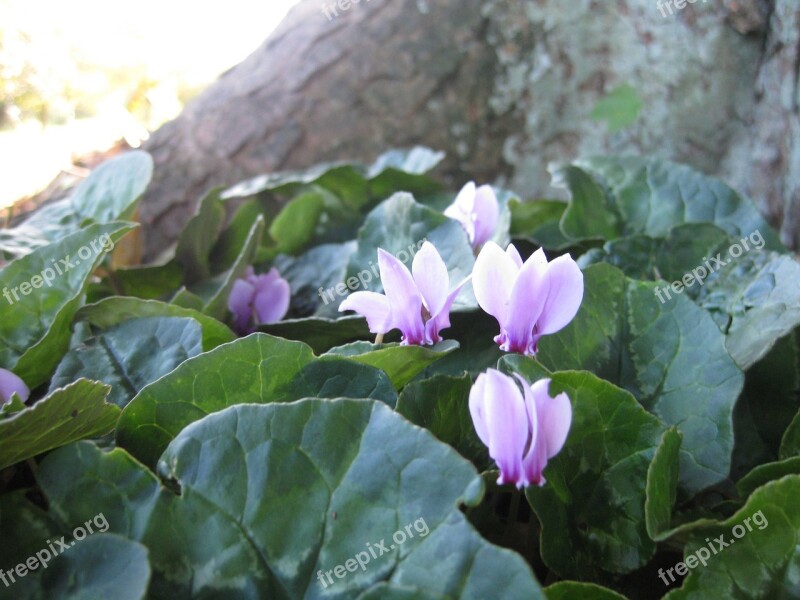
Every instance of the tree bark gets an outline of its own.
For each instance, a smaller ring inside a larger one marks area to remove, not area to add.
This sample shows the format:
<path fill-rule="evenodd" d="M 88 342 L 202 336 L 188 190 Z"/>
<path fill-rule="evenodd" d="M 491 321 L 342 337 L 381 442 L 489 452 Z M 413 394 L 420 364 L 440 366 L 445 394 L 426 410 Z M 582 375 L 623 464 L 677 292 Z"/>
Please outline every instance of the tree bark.
<path fill-rule="evenodd" d="M 663 18 L 654 0 L 595 2 L 472 0 L 363 0 L 329 20 L 316 0 L 303 0 L 264 44 L 189 104 L 179 118 L 157 130 L 146 146 L 156 161 L 155 178 L 142 206 L 150 257 L 174 240 L 201 194 L 214 185 L 230 184 L 257 174 L 338 159 L 369 160 L 388 148 L 423 144 L 449 153 L 438 174 L 458 185 L 466 178 L 503 183 L 525 197 L 551 195 L 547 163 L 593 154 L 632 153 L 657 155 L 686 163 L 723 178 L 752 197 L 772 222 L 782 229 L 784 241 L 797 248 L 800 216 L 800 39 L 800 9 L 795 0 L 725 0 L 723 4 L 698 2 Z M 645 105 L 636 124 L 615 134 L 588 117 L 596 101 L 625 82 L 634 86 Z"/>

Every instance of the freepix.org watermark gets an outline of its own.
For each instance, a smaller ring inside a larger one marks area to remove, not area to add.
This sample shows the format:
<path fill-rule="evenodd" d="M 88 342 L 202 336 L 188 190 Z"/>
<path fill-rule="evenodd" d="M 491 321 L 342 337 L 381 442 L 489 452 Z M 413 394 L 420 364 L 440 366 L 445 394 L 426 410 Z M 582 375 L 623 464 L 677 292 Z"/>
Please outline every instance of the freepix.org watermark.
<path fill-rule="evenodd" d="M 751 249 L 761 249 L 766 245 L 760 230 L 756 230 L 747 237 L 742 238 L 738 243 L 734 243 L 728 250 L 729 261 L 722 259 L 722 252 L 711 258 L 703 257 L 704 263 L 683 276 L 680 281 L 675 281 L 664 287 L 655 289 L 655 294 L 663 305 L 672 298 L 670 291 L 679 294 L 696 282 L 702 286 L 708 276 L 722 268 Z"/>
<path fill-rule="evenodd" d="M 328 5 L 323 4 L 321 10 L 327 18 L 329 22 L 340 16 L 339 11 L 345 12 L 350 10 L 354 5 L 358 5 L 362 0 L 338 0 Z M 371 1 L 369 0 L 363 0 L 366 3 Z"/>
<path fill-rule="evenodd" d="M 414 538 L 415 531 L 422 539 L 429 534 L 429 529 L 423 517 L 406 526 L 402 529 L 397 530 L 392 536 L 392 542 L 387 548 L 385 538 L 376 543 L 365 543 L 367 550 L 356 553 L 353 558 L 346 560 L 343 565 L 338 565 L 332 569 L 324 572 L 320 569 L 317 573 L 317 577 L 324 589 L 335 582 L 331 576 L 332 574 L 338 579 L 344 579 L 349 572 L 354 572 L 361 568 L 363 572 L 371 561 L 391 552 L 408 540 Z"/>
<path fill-rule="evenodd" d="M 715 539 L 705 538 L 708 547 L 703 546 L 685 558 L 684 562 L 680 562 L 666 570 L 660 568 L 658 572 L 659 577 L 667 587 L 676 581 L 673 571 L 682 577 L 700 564 L 705 568 L 710 558 L 730 546 L 753 530 L 751 522 L 757 526 L 760 531 L 768 527 L 768 521 L 760 509 L 750 517 L 746 518 L 743 523 L 735 525 L 731 530 L 734 539 L 726 540 L 724 533 Z M 666 579 L 668 574 L 671 582 Z"/>
<path fill-rule="evenodd" d="M 657 7 L 663 18 L 673 15 L 673 4 L 676 11 L 682 10 L 689 4 L 694 4 L 699 1 L 705 4 L 708 0 L 659 0 L 657 3 Z"/>
<path fill-rule="evenodd" d="M 19 293 L 26 297 L 35 289 L 41 288 L 45 285 L 51 287 L 57 276 L 61 276 L 71 269 L 88 260 L 93 259 L 102 252 L 110 252 L 114 247 L 114 243 L 109 234 L 104 234 L 78 249 L 77 256 L 68 255 L 60 259 L 51 259 L 52 267 L 46 267 L 38 274 L 17 286 L 11 288 L 5 287 L 1 292 L 10 305 L 20 300 Z"/>
<path fill-rule="evenodd" d="M 370 269 L 364 269 L 356 275 L 349 277 L 346 281 L 326 290 L 320 286 L 317 294 L 323 299 L 325 306 L 330 302 L 335 301 L 334 292 L 341 298 L 353 291 L 361 289 L 368 290 L 368 284 L 375 279 L 380 279 L 379 265 L 370 261 Z M 409 245 L 407 249 L 399 251 L 395 256 L 398 260 L 405 264 L 415 256 L 427 239 L 425 238 L 414 244 Z"/>
<path fill-rule="evenodd" d="M 17 578 L 22 578 L 30 571 L 35 571 L 40 566 L 46 569 L 50 561 L 63 552 L 74 546 L 76 542 L 84 539 L 90 534 L 98 532 L 103 533 L 109 529 L 109 524 L 102 512 L 73 530 L 71 543 L 66 542 L 64 536 L 54 540 L 46 540 L 46 547 L 36 552 L 34 556 L 29 557 L 25 561 L 6 571 L 0 568 L 0 579 L 6 587 L 16 582 Z"/>

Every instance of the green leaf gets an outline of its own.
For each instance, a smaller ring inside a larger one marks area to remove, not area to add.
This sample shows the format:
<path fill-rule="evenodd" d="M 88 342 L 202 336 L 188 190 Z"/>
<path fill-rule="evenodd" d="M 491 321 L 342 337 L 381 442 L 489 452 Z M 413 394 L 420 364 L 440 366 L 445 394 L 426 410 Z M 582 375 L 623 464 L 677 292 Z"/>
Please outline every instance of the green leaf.
<path fill-rule="evenodd" d="M 83 217 L 92 219 L 100 223 L 131 218 L 135 204 L 149 184 L 153 170 L 153 161 L 149 154 L 143 151 L 133 150 L 105 162 L 98 167 L 79 185 L 71 196 L 71 203 L 77 213 Z"/>
<path fill-rule="evenodd" d="M 760 464 L 778 460 L 783 436 L 800 408 L 798 393 L 800 386 L 800 375 L 797 368 L 797 361 L 800 356 L 794 336 L 787 336 L 777 342 L 770 352 L 747 371 L 744 390 L 735 407 L 733 418 L 735 444 L 730 477 L 735 481 Z"/>
<path fill-rule="evenodd" d="M 800 457 L 793 457 L 780 461 L 760 465 L 753 470 L 737 482 L 737 489 L 741 498 L 746 499 L 758 488 L 770 482 L 781 478 L 787 475 L 800 475 Z"/>
<path fill-rule="evenodd" d="M 145 600 L 151 575 L 147 548 L 141 544 L 113 534 L 96 533 L 74 543 L 74 547 L 58 555 L 42 569 L 38 569 L 14 585 L 14 600 L 97 600 L 103 598 L 113 598 L 117 600 Z"/>
<path fill-rule="evenodd" d="M 287 204 L 282 209 L 270 226 L 269 233 L 272 238 L 277 244 L 277 251 L 292 254 L 302 249 L 314 236 L 318 221 L 324 210 L 325 200 L 323 193 L 311 191 L 294 198 Z"/>
<path fill-rule="evenodd" d="M 334 348 L 327 352 L 325 356 L 340 356 L 349 358 L 356 362 L 374 367 L 383 370 L 389 377 L 396 389 L 401 389 L 429 365 L 458 348 L 458 343 L 454 340 L 445 340 L 431 347 L 427 347 L 414 345 L 404 346 L 397 344 L 383 344 L 377 345 L 361 341 Z"/>
<path fill-rule="evenodd" d="M 42 464 L 37 478 L 53 512 L 66 522 L 80 522 L 102 509 L 112 531 L 142 542 L 149 550 L 153 574 L 150 595 L 160 598 L 212 597 L 224 590 L 225 597 L 288 598 L 336 596 L 351 598 L 383 584 L 392 589 L 418 588 L 433 597 L 542 599 L 542 593 L 526 563 L 515 553 L 492 546 L 479 536 L 460 513 L 459 503 L 476 504 L 483 494 L 482 481 L 472 466 L 424 430 L 413 426 L 382 404 L 368 401 L 311 399 L 289 404 L 232 406 L 184 429 L 159 460 L 159 473 L 180 487 L 180 496 L 160 487 L 150 473 L 119 448 L 105 454 L 89 444 L 74 445 L 51 456 Z M 357 555 L 369 564 L 323 585 L 320 578 Z M 386 554 L 372 558 L 366 548 L 386 541 Z M 406 540 L 392 539 L 399 529 Z"/>
<path fill-rule="evenodd" d="M 564 581 L 548 586 L 545 591 L 548 600 L 626 600 L 625 596 L 623 596 L 613 591 L 598 585 L 590 583 L 568 581 Z"/>
<path fill-rule="evenodd" d="M 623 224 L 617 212 L 614 201 L 598 183 L 586 172 L 578 167 L 569 165 L 552 171 L 552 186 L 557 187 L 566 187 L 570 194 L 570 202 L 561 220 L 561 231 L 569 238 L 574 241 L 602 239 L 603 240 L 612 240 L 623 236 Z"/>
<path fill-rule="evenodd" d="M 211 280 L 208 287 L 204 287 L 204 294 L 199 294 L 205 302 L 202 312 L 219 320 L 223 319 L 227 313 L 227 300 L 236 280 L 244 276 L 248 266 L 253 264 L 256 252 L 264 231 L 264 220 L 260 216 L 253 224 L 236 261 L 228 271 L 222 274 L 216 280 Z"/>
<path fill-rule="evenodd" d="M 780 448 L 780 458 L 783 459 L 790 458 L 794 456 L 800 456 L 800 413 L 799 411 L 784 434 Z"/>
<path fill-rule="evenodd" d="M 113 278 L 119 289 L 115 291 L 121 295 L 129 296 L 146 299 L 157 299 L 167 297 L 173 294 L 183 283 L 183 269 L 174 260 L 162 265 L 120 268 L 113 271 Z"/>
<path fill-rule="evenodd" d="M 228 269 L 232 266 L 245 242 L 252 226 L 259 216 L 266 218 L 265 211 L 261 203 L 255 199 L 251 199 L 238 207 L 227 226 L 221 233 L 209 255 L 212 272 L 217 273 Z"/>
<path fill-rule="evenodd" d="M 442 374 L 458 376 L 468 373 L 474 376 L 490 368 L 494 368 L 499 360 L 504 354 L 493 339 L 499 332 L 499 328 L 494 318 L 480 311 L 456 312 L 450 314 L 451 327 L 443 332 L 450 338 L 458 340 L 460 347 L 434 363 L 425 370 L 421 377 L 427 378 L 437 374 Z"/>
<path fill-rule="evenodd" d="M 684 277 L 691 274 L 693 279 L 686 279 L 686 292 L 694 298 L 709 274 L 705 264 L 706 260 L 727 249 L 731 242 L 731 237 L 717 226 L 704 223 L 695 223 L 676 226 L 670 230 L 665 238 L 655 238 L 645 235 L 633 235 L 606 243 L 601 249 L 593 249 L 577 260 L 582 267 L 599 262 L 607 262 L 622 270 L 628 277 L 647 280 L 663 279 L 669 283 L 682 281 Z M 675 290 L 668 290 L 671 296 Z"/>
<path fill-rule="evenodd" d="M 518 239 L 526 239 L 539 246 L 553 250 L 560 250 L 568 247 L 573 243 L 561 232 L 560 222 L 568 206 L 564 201 L 548 200 L 535 200 L 524 202 L 517 200 L 512 200 L 509 204 L 511 215 L 511 223 L 510 232 L 512 237 Z"/>
<path fill-rule="evenodd" d="M 336 346 L 355 341 L 371 336 L 365 319 L 359 316 L 351 316 L 335 320 L 322 318 L 310 318 L 286 320 L 271 324 L 258 326 L 258 331 L 274 336 L 302 342 L 310 346 L 315 353 L 322 354 Z"/>
<path fill-rule="evenodd" d="M 642 405 L 670 426 L 675 425 L 683 436 L 680 472 L 682 500 L 728 477 L 733 447 L 732 412 L 743 385 L 743 374 L 725 350 L 723 335 L 708 313 L 683 296 L 661 304 L 654 294 L 658 285 L 626 279 L 616 268 L 600 263 L 584 270 L 585 293 L 582 305 L 575 319 L 562 332 L 541 339 L 538 358 L 547 369 L 586 369 L 633 393 Z"/>
<path fill-rule="evenodd" d="M 745 598 L 757 600 L 773 600 L 779 598 L 796 598 L 800 592 L 800 571 L 797 567 L 799 558 L 797 540 L 800 533 L 800 476 L 792 475 L 769 483 L 752 493 L 743 507 L 727 520 L 696 530 L 684 550 L 684 564 L 695 554 L 694 565 L 680 589 L 672 591 L 666 598 L 670 600 L 705 600 L 711 598 Z M 702 557 L 709 556 L 703 563 L 698 561 L 698 552 Z M 719 535 L 726 546 L 721 547 L 718 541 Z M 664 577 L 672 585 L 667 572 Z"/>
<path fill-rule="evenodd" d="M 800 264 L 791 256 L 765 252 L 752 252 L 735 260 L 731 260 L 707 284 L 699 298 L 700 305 L 712 312 L 721 312 L 730 322 L 727 332 L 726 346 L 731 355 L 742 368 L 746 369 L 762 358 L 779 339 L 789 334 L 800 325 Z"/>
<path fill-rule="evenodd" d="M 288 402 L 306 397 L 325 397 L 376 398 L 394 406 L 397 397 L 387 376 L 379 370 L 338 357 L 315 358 L 309 346 L 257 333 L 186 361 L 168 375 L 144 388 L 123 411 L 117 427 L 117 442 L 146 464 L 153 465 L 162 451 L 183 428 L 206 415 L 235 404 L 254 403 Z"/>
<path fill-rule="evenodd" d="M 374 275 L 373 268 L 378 262 L 377 249 L 381 248 L 397 257 L 410 269 L 413 257 L 426 239 L 435 246 L 448 268 L 451 290 L 470 275 L 474 264 L 474 257 L 465 232 L 457 222 L 427 207 L 417 203 L 411 195 L 406 193 L 397 193 L 374 209 L 368 216 L 359 234 L 357 251 L 351 256 L 347 272 L 348 277 L 358 278 L 360 273 Z M 456 301 L 456 305 L 471 306 L 475 304 L 471 289 L 466 289 Z M 369 291 L 379 292 L 383 289 L 379 279 L 374 276 L 368 286 Z"/>
<path fill-rule="evenodd" d="M 0 417 L 5 418 L 20 411 L 25 409 L 26 405 L 22 401 L 17 393 L 13 393 L 9 401 L 6 402 L 0 406 Z"/>
<path fill-rule="evenodd" d="M 225 209 L 220 197 L 221 188 L 216 188 L 204 196 L 200 201 L 195 213 L 187 223 L 179 235 L 175 252 L 175 259 L 183 267 L 184 279 L 187 284 L 192 284 L 206 279 L 211 275 L 210 260 L 211 251 L 220 235 L 225 219 Z"/>
<path fill-rule="evenodd" d="M 416 146 L 409 149 L 392 149 L 379 156 L 367 171 L 367 176 L 372 179 L 384 173 L 389 169 L 413 175 L 422 175 L 432 170 L 445 158 L 446 154 L 423 146 Z"/>
<path fill-rule="evenodd" d="M 112 388 L 108 400 L 121 408 L 125 407 L 142 388 L 166 374 L 186 360 L 202 352 L 201 342 L 202 332 L 198 322 L 190 318 L 168 317 L 144 317 L 125 321 L 71 349 L 62 360 L 50 383 L 50 393 L 83 377 L 109 384 Z"/>
<path fill-rule="evenodd" d="M 674 426 L 665 432 L 647 471 L 645 512 L 647 533 L 655 541 L 662 541 L 668 536 L 662 535 L 670 529 L 672 521 L 672 512 L 675 505 L 679 473 L 678 469 L 682 436 Z"/>
<path fill-rule="evenodd" d="M 0 289 L 9 291 L 9 296 L 0 302 L 0 365 L 16 372 L 32 389 L 48 379 L 59 360 L 68 347 L 70 335 L 69 326 L 75 313 L 83 301 L 82 296 L 88 279 L 111 245 L 134 227 L 121 223 L 92 225 L 12 262 L 0 271 Z M 86 254 L 83 250 L 89 250 L 88 258 L 79 258 L 79 253 Z M 29 289 L 27 296 L 21 288 Z M 31 287 L 38 282 L 38 288 Z"/>
<path fill-rule="evenodd" d="M 548 483 L 543 487 L 530 486 L 525 493 L 541 524 L 541 555 L 546 564 L 561 577 L 587 579 L 601 582 L 608 579 L 608 573 L 628 573 L 645 565 L 655 553 L 655 544 L 647 533 L 645 512 L 646 492 L 643 483 L 664 429 L 659 420 L 645 411 L 629 393 L 587 372 L 553 373 L 549 391 L 552 396 L 565 391 L 573 404 L 573 420 L 567 440 L 561 452 L 549 461 L 544 473 Z M 530 383 L 540 379 L 545 372 L 532 360 L 517 356 L 509 356 L 501 360 L 501 367 L 521 373 Z"/>
<path fill-rule="evenodd" d="M 345 162 L 328 162 L 318 164 L 306 170 L 284 171 L 271 173 L 258 176 L 239 183 L 225 190 L 221 195 L 224 200 L 235 198 L 248 198 L 254 196 L 261 196 L 267 193 L 286 195 L 293 195 L 299 192 L 306 186 L 317 185 L 336 193 L 344 191 L 362 191 L 359 195 L 361 200 L 366 197 L 366 181 L 364 177 L 364 168 L 359 165 L 352 165 Z"/>
<path fill-rule="evenodd" d="M 434 151 L 425 147 L 418 146 L 407 150 L 390 150 L 379 157 L 367 170 L 367 176 L 370 180 L 370 194 L 373 198 L 381 200 L 387 198 L 394 193 L 402 191 L 422 195 L 428 195 L 439 191 L 441 187 L 438 183 L 423 175 L 438 165 L 445 158 L 445 153 Z"/>
<path fill-rule="evenodd" d="M 741 196 L 721 181 L 704 175 L 686 166 L 655 158 L 628 157 L 599 157 L 575 161 L 572 165 L 557 167 L 554 172 L 554 184 L 568 187 L 572 200 L 562 223 L 563 232 L 575 239 L 597 239 L 612 240 L 625 235 L 644 234 L 653 237 L 665 237 L 673 226 L 689 223 L 712 223 L 737 239 L 760 231 L 767 249 L 784 251 L 777 234 L 766 222 L 751 201 Z"/>
<path fill-rule="evenodd" d="M 112 430 L 120 413 L 120 408 L 105 402 L 110 387 L 101 383 L 82 379 L 64 388 L 56 390 L 32 406 L 0 422 L 0 469 L 74 441 L 105 434 Z"/>
<path fill-rule="evenodd" d="M 133 215 L 137 201 L 146 189 L 152 176 L 153 162 L 148 153 L 141 151 L 130 151 L 120 156 L 110 159 L 92 171 L 88 177 L 77 186 L 70 198 L 39 208 L 21 224 L 14 228 L 0 231 L 0 253 L 7 258 L 20 258 L 37 249 L 60 240 L 68 235 L 77 232 L 83 225 L 129 219 Z"/>
<path fill-rule="evenodd" d="M 74 210 L 69 198 L 40 207 L 16 227 L 9 229 L 0 229 L 0 259 L 12 260 L 26 255 L 39 248 L 54 242 L 79 229 L 81 220 Z"/>
<path fill-rule="evenodd" d="M 626 83 L 617 87 L 607 94 L 596 103 L 590 115 L 591 119 L 595 121 L 605 121 L 610 133 L 615 133 L 631 125 L 636 122 L 644 105 L 635 88 Z"/>
<path fill-rule="evenodd" d="M 472 380 L 470 376 L 455 377 L 444 375 L 437 375 L 429 379 L 412 382 L 405 386 L 397 402 L 397 412 L 413 423 L 428 430 L 441 441 L 451 446 L 480 469 L 485 470 L 489 465 L 488 451 L 478 437 L 474 427 L 469 409 L 468 401 Z"/>
<path fill-rule="evenodd" d="M 292 293 L 292 314 L 298 317 L 306 317 L 312 315 L 319 317 L 335 317 L 339 315 L 338 308 L 341 302 L 351 290 L 344 285 L 347 265 L 351 255 L 355 252 L 357 245 L 355 240 L 341 244 L 326 244 L 315 247 L 296 258 L 284 255 L 278 256 L 274 262 L 274 266 L 289 283 Z"/>
<path fill-rule="evenodd" d="M 82 307 L 76 314 L 75 321 L 85 321 L 96 327 L 103 329 L 108 329 L 130 319 L 149 317 L 181 317 L 194 319 L 202 326 L 202 351 L 208 351 L 222 344 L 234 341 L 237 337 L 226 325 L 198 311 L 154 300 L 146 300 L 130 297 L 110 297 L 93 304 Z"/>

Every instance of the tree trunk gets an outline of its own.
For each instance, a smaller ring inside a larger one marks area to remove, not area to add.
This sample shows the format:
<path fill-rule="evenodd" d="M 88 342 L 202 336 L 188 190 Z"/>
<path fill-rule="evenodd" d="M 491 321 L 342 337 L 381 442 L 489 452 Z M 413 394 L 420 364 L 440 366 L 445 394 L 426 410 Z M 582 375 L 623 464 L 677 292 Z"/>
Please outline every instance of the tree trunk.
<path fill-rule="evenodd" d="M 189 104 L 180 117 L 157 130 L 146 146 L 156 161 L 155 179 L 142 206 L 150 257 L 175 239 L 200 195 L 212 186 L 232 183 L 257 174 L 338 159 L 371 159 L 388 148 L 423 144 L 449 153 L 439 174 L 457 184 L 468 178 L 503 183 L 525 197 L 550 195 L 547 164 L 583 155 L 636 153 L 658 155 L 689 164 L 722 178 L 753 198 L 791 246 L 797 247 L 800 216 L 800 11 L 797 0 L 735 0 L 692 4 L 663 18 L 655 0 L 620 0 L 613 2 L 546 0 L 513 2 L 496 0 L 363 0 L 335 17 L 325 15 L 318 0 L 303 0 L 263 45 Z M 632 84 L 645 105 L 636 124 L 614 134 L 588 117 L 597 101 L 620 84 Z"/>

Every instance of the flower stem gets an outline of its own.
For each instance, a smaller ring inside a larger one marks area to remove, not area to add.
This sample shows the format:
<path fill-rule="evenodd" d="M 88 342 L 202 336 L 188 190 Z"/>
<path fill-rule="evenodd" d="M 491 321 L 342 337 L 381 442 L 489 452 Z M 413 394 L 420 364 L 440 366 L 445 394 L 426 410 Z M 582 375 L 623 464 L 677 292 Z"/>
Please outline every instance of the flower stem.
<path fill-rule="evenodd" d="M 383 342 L 384 334 L 382 333 L 378 333 L 376 336 L 374 344 L 377 345 L 381 345 Z"/>

